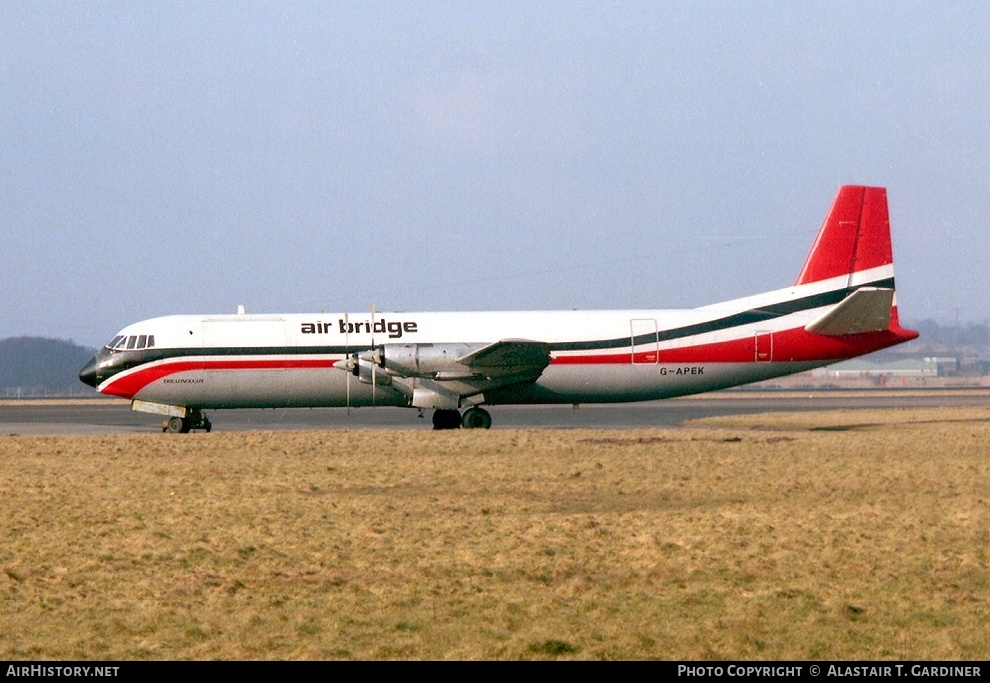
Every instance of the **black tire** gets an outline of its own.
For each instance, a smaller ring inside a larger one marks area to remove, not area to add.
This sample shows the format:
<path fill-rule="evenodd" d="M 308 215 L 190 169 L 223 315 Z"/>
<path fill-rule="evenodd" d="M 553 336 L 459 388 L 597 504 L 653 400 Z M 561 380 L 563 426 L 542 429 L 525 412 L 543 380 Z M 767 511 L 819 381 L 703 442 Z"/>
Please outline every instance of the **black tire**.
<path fill-rule="evenodd" d="M 466 410 L 461 420 L 461 424 L 464 428 L 471 429 L 489 429 L 492 423 L 492 419 L 488 411 L 477 407 Z"/>
<path fill-rule="evenodd" d="M 185 419 L 178 417 L 171 417 L 167 423 L 165 431 L 169 433 L 187 433 L 189 430 L 188 424 Z"/>
<path fill-rule="evenodd" d="M 457 410 L 436 409 L 433 415 L 433 425 L 435 430 L 443 430 L 456 429 L 461 426 L 460 415 Z"/>

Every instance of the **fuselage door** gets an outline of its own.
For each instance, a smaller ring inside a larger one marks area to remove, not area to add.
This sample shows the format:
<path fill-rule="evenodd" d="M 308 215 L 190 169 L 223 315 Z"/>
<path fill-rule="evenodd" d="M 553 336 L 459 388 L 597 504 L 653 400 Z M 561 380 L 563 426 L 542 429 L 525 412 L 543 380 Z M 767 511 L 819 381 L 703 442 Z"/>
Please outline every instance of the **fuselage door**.
<path fill-rule="evenodd" d="M 755 331 L 755 362 L 771 362 L 773 358 L 773 335 L 772 331 Z"/>
<path fill-rule="evenodd" d="M 658 364 L 658 331 L 656 319 L 631 319 L 630 323 L 631 333 L 631 363 L 636 364 Z"/>

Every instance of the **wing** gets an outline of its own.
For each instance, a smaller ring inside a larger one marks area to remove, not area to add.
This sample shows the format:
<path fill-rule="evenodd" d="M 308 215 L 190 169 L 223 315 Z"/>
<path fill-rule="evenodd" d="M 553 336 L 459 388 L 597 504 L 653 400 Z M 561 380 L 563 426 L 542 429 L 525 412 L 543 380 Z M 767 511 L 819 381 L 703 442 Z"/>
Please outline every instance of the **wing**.
<path fill-rule="evenodd" d="M 550 348 L 548 343 L 518 339 L 505 339 L 485 346 L 457 358 L 458 363 L 480 374 L 490 377 L 538 377 L 550 362 Z"/>
<path fill-rule="evenodd" d="M 368 352 L 356 354 L 335 364 L 337 368 L 351 372 L 364 382 L 390 387 L 403 393 L 414 407 L 455 409 L 467 404 L 478 404 L 484 401 L 483 391 L 536 381 L 550 362 L 550 348 L 548 343 L 518 339 L 506 339 L 483 345 L 459 344 L 386 344 Z"/>
<path fill-rule="evenodd" d="M 479 404 L 484 402 L 484 392 L 513 385 L 535 382 L 550 363 L 550 349 L 547 343 L 518 339 L 505 339 L 470 351 L 457 357 L 453 366 L 444 371 L 439 371 L 432 377 L 411 378 L 410 402 L 414 407 L 455 409 L 467 404 Z"/>

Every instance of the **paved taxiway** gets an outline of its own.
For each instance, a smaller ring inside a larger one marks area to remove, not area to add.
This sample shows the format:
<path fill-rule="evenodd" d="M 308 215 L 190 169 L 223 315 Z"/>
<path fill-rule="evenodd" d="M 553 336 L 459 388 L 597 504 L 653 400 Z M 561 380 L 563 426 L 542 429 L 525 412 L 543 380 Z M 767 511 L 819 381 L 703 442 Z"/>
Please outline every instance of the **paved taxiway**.
<path fill-rule="evenodd" d="M 633 404 L 562 406 L 490 406 L 495 428 L 611 428 L 615 429 L 669 427 L 688 420 L 712 416 L 768 412 L 882 408 L 928 408 L 952 406 L 990 406 L 990 390 L 930 390 L 820 391 L 810 392 L 730 391 L 685 398 Z M 96 398 L 89 400 L 0 401 L 0 435 L 21 434 L 77 434 L 144 433 L 160 431 L 161 417 L 133 412 L 126 401 Z M 421 420 L 415 410 L 398 408 L 363 408 L 350 410 L 336 409 L 278 409 L 208 411 L 215 431 L 310 429 L 431 429 L 430 411 L 424 412 Z"/>

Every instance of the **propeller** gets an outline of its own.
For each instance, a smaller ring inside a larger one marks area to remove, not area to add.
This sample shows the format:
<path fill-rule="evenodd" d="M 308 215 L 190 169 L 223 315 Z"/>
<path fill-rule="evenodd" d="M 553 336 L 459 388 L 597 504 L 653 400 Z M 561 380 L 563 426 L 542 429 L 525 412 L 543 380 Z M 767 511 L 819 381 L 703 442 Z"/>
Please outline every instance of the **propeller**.
<path fill-rule="evenodd" d="M 345 357 L 333 364 L 334 367 L 345 371 L 349 374 L 346 380 L 346 404 L 349 417 L 351 404 L 350 375 L 358 376 L 363 383 L 367 383 L 366 368 L 362 371 L 362 360 L 370 364 L 370 377 L 372 396 L 372 408 L 377 406 L 377 368 L 383 361 L 383 353 L 376 347 L 374 337 L 375 305 L 371 305 L 371 321 L 369 331 L 371 335 L 371 346 L 370 351 L 350 353 L 349 344 L 349 333 L 351 329 L 349 321 L 349 314 L 344 313 L 345 346 Z M 390 383 L 387 375 L 384 383 Z"/>
<path fill-rule="evenodd" d="M 345 359 L 349 360 L 349 332 L 350 328 L 349 319 L 349 314 L 345 312 L 344 316 L 345 324 Z M 345 392 L 346 396 L 346 401 L 347 417 L 350 418 L 350 398 L 351 372 L 348 370 L 346 378 L 346 388 Z"/>
<path fill-rule="evenodd" d="M 377 378 L 376 374 L 377 362 L 372 362 L 371 372 L 372 382 L 372 408 L 376 407 L 376 396 Z M 371 346 L 372 356 L 374 356 L 375 348 L 374 332 L 375 328 L 375 306 L 372 302 L 371 307 Z"/>

